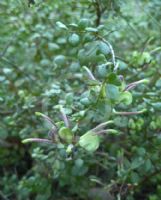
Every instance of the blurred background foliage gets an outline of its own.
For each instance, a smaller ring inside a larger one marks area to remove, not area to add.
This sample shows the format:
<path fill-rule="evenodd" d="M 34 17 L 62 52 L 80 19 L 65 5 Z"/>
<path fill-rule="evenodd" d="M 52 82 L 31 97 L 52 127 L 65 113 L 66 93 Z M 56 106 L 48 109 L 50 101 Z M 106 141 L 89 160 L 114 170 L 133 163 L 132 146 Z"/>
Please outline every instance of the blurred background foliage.
<path fill-rule="evenodd" d="M 112 0 L 82 0 L 78 1 L 68 0 L 53 0 L 43 1 L 39 0 L 35 1 L 19 0 L 7 0 L 0 3 L 0 100 L 0 199 L 7 200 L 35 199 L 40 200 L 52 199 L 69 200 L 105 199 L 148 200 L 161 200 L 161 163 L 160 159 L 161 149 L 161 38 L 161 0 L 134 0 L 130 1 Z M 33 113 L 39 111 L 51 117 L 58 125 L 63 123 L 59 112 L 60 105 L 64 107 L 65 111 L 69 118 L 77 136 L 80 136 L 100 123 L 109 120 L 114 120 L 112 127 L 119 131 L 119 135 L 106 135 L 98 150 L 93 153 L 89 153 L 78 148 L 69 159 L 66 154 L 66 144 L 22 144 L 22 140 L 29 137 L 37 137 L 46 138 L 50 127 Z M 91 86 L 83 66 L 87 66 L 98 80 L 103 82 L 114 67 L 111 57 L 109 46 L 97 38 L 97 34 L 102 38 L 108 39 L 114 50 L 116 62 L 118 65 L 117 76 L 121 75 L 124 79 L 125 85 L 145 78 L 149 80 L 149 84 L 140 84 L 132 91 L 133 101 L 128 98 L 126 102 L 118 102 L 116 80 L 112 80 L 113 89 L 108 89 L 110 96 L 99 98 L 97 86 Z M 146 112 L 139 115 L 120 116 L 112 112 L 113 107 L 117 110 L 126 112 L 146 109 Z"/>

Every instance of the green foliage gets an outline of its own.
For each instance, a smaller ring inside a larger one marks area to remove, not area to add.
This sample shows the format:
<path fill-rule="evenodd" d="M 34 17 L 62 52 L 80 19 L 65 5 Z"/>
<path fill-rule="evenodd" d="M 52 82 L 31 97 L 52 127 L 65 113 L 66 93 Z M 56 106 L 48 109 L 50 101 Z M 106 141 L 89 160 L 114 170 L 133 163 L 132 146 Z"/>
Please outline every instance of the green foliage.
<path fill-rule="evenodd" d="M 161 28 L 160 24 L 161 15 L 160 10 L 161 4 L 160 0 L 144 1 L 108 1 L 104 0 L 96 1 L 51 0 L 47 1 L 23 1 L 7 0 L 0 3 L 1 22 L 0 27 L 0 81 L 1 85 L 0 92 L 0 169 L 0 199 L 34 199 L 38 200 L 55 199 L 66 200 L 85 199 L 98 199 L 161 200 L 161 163 L 160 159 L 161 149 L 161 118 L 160 114 L 161 108 L 160 98 L 161 94 L 161 46 L 160 42 Z"/>

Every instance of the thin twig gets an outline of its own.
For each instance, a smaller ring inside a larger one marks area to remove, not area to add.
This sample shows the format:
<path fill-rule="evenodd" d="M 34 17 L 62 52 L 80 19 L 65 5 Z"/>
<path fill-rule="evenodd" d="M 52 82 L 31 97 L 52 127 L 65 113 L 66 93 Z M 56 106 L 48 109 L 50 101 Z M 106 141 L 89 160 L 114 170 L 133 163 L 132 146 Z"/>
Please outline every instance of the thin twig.
<path fill-rule="evenodd" d="M 140 111 L 128 112 L 120 112 L 113 110 L 113 113 L 117 115 L 135 115 L 144 113 L 146 110 L 147 109 L 144 109 Z"/>
<path fill-rule="evenodd" d="M 146 79 L 144 79 L 137 81 L 133 82 L 126 86 L 126 89 L 125 87 L 124 91 L 128 91 L 135 88 L 136 86 L 142 83 L 145 83 L 150 82 Z"/>
<path fill-rule="evenodd" d="M 99 26 L 100 25 L 101 17 L 102 13 L 101 12 L 100 4 L 99 0 L 95 0 L 94 4 L 96 9 L 96 14 L 97 18 L 96 19 L 96 26 Z"/>
<path fill-rule="evenodd" d="M 90 70 L 85 66 L 83 68 L 85 69 L 88 75 L 89 79 L 93 80 L 97 80 L 96 79 Z"/>
<path fill-rule="evenodd" d="M 109 133 L 116 134 L 118 133 L 118 131 L 114 129 L 109 129 L 105 130 L 101 130 L 95 133 L 99 135 L 99 134 L 102 135 L 100 134 L 105 134 Z"/>
<path fill-rule="evenodd" d="M 108 121 L 100 124 L 93 129 L 91 130 L 95 132 L 96 132 L 103 129 L 104 127 L 115 122 L 111 121 L 113 120 L 109 121 Z"/>
<path fill-rule="evenodd" d="M 21 142 L 24 143 L 32 142 L 43 143 L 53 143 L 51 140 L 38 138 L 27 138 L 29 139 L 25 139 Z"/>
<path fill-rule="evenodd" d="M 8 115 L 14 113 L 14 111 L 0 111 L 0 114 L 3 115 Z"/>
<path fill-rule="evenodd" d="M 54 122 L 53 122 L 51 118 L 44 114 L 39 112 L 35 112 L 36 115 L 43 117 L 46 121 L 52 125 L 53 128 L 53 125 L 56 129 L 56 126 Z"/>

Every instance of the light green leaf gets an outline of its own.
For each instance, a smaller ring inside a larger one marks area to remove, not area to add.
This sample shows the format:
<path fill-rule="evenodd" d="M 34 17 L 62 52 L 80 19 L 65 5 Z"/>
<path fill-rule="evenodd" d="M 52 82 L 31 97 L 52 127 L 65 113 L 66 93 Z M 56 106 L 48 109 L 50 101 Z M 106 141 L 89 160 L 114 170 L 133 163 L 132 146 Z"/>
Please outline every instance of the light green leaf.
<path fill-rule="evenodd" d="M 93 152 L 97 150 L 99 146 L 100 142 L 99 136 L 94 133 L 95 132 L 89 131 L 88 132 L 81 136 L 79 140 L 79 145 L 86 150 L 90 152 Z"/>
<path fill-rule="evenodd" d="M 88 27 L 84 29 L 88 32 L 90 32 L 97 33 L 98 31 L 98 29 L 96 28 Z"/>
<path fill-rule="evenodd" d="M 67 26 L 61 22 L 59 20 L 57 23 L 56 21 L 56 25 L 60 28 L 63 29 L 68 30 Z"/>
<path fill-rule="evenodd" d="M 66 150 L 67 153 L 70 154 L 71 154 L 74 146 L 72 145 L 74 144 L 69 144 Z"/>
<path fill-rule="evenodd" d="M 73 134 L 71 130 L 70 129 L 66 127 L 62 127 L 59 131 L 58 133 L 61 139 L 66 142 L 70 144 L 71 143 L 72 143 L 73 138 Z"/>
<path fill-rule="evenodd" d="M 78 25 L 74 23 L 71 23 L 68 25 L 74 28 L 77 28 L 78 26 Z"/>
<path fill-rule="evenodd" d="M 130 105 L 132 102 L 132 94 L 130 92 L 126 91 L 122 93 L 121 94 L 119 98 L 120 102 L 122 102 L 127 105 Z"/>

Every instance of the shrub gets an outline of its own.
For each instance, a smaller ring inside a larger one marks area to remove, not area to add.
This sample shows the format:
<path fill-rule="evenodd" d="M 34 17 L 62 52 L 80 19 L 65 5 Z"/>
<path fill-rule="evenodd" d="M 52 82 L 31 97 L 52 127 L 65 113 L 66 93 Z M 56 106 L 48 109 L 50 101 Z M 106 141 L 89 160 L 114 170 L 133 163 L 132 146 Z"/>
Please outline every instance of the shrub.
<path fill-rule="evenodd" d="M 2 189 L 0 195 L 4 199 L 63 199 L 140 199 L 159 200 L 160 194 L 160 176 L 161 164 L 159 155 L 161 142 L 160 137 L 161 122 L 160 113 L 161 108 L 160 99 L 161 75 L 160 64 L 160 15 L 159 8 L 161 4 L 159 0 L 137 2 L 133 1 L 81 1 L 76 2 L 64 1 L 50 1 L 46 2 L 36 1 L 34 5 L 32 0 L 29 8 L 27 2 L 10 1 L 0 2 L 2 17 L 0 28 L 0 45 L 1 51 L 0 60 L 1 102 L 0 142 L 1 172 L 0 184 Z M 22 144 L 26 142 L 34 143 Z"/>

